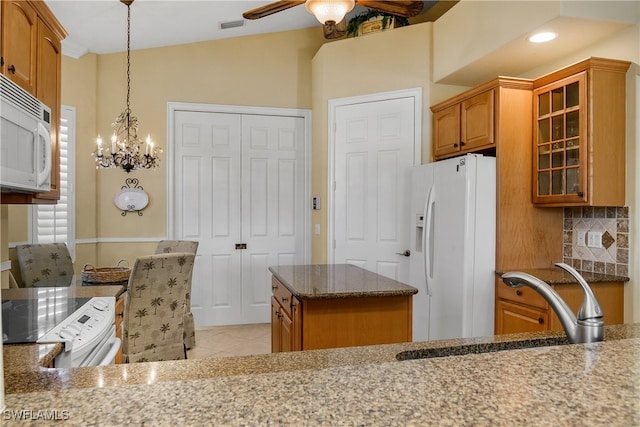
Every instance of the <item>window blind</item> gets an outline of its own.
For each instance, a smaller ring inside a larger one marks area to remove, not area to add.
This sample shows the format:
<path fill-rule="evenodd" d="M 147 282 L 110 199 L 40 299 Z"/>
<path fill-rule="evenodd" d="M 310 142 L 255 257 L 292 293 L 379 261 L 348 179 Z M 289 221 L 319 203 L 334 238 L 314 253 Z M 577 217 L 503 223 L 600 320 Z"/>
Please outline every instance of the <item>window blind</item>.
<path fill-rule="evenodd" d="M 73 159 L 75 136 L 75 108 L 63 106 L 61 111 L 59 141 L 60 147 L 60 199 L 56 205 L 35 205 L 33 217 L 34 240 L 39 243 L 66 242 L 72 256 L 75 244 L 74 228 L 74 205 L 73 188 L 74 176 Z"/>

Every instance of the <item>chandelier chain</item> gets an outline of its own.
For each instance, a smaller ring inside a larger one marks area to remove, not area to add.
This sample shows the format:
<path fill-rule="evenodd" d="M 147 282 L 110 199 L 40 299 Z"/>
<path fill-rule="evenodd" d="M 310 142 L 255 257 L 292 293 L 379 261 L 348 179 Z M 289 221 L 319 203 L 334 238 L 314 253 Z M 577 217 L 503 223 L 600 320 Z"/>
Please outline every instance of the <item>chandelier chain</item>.
<path fill-rule="evenodd" d="M 110 145 L 103 146 L 102 140 L 98 134 L 97 142 L 97 150 L 91 154 L 95 157 L 97 168 L 123 168 L 127 173 L 137 169 L 147 169 L 156 168 L 160 161 L 158 153 L 163 152 L 161 148 L 155 146 L 149 135 L 146 140 L 146 145 L 138 136 L 138 118 L 132 115 L 130 98 L 131 94 L 131 11 L 130 7 L 134 0 L 120 0 L 127 8 L 127 26 L 126 85 L 126 108 L 116 119 L 112 124 L 113 132 Z"/>
<path fill-rule="evenodd" d="M 130 85 L 131 81 L 130 74 L 130 48 L 131 8 L 131 3 L 126 3 L 127 7 L 127 90 L 126 109 L 127 131 L 127 138 L 128 142 L 131 141 L 131 130 L 130 121 L 131 117 L 130 100 Z"/>

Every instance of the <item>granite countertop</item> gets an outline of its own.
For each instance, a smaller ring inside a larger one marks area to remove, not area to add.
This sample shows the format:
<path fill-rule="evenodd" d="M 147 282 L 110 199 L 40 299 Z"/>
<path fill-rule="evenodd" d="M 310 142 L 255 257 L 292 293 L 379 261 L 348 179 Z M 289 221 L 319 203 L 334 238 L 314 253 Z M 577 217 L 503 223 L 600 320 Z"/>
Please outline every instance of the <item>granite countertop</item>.
<path fill-rule="evenodd" d="M 529 342 L 563 343 L 563 332 L 532 333 L 481 338 L 371 346 L 214 359 L 143 363 L 126 365 L 58 370 L 37 368 L 26 361 L 18 368 L 19 346 L 5 348 L 6 406 L 9 414 L 22 410 L 23 419 L 32 420 L 45 410 L 74 425 L 118 425 L 126 423 L 157 425 L 463 425 L 640 425 L 640 324 L 606 327 L 604 342 L 591 344 L 570 344 L 476 354 L 401 361 L 395 359 L 398 352 L 432 348 L 449 354 L 451 347 L 465 346 L 477 351 L 500 344 Z M 4 424 L 24 423 L 5 412 Z"/>
<path fill-rule="evenodd" d="M 356 297 L 394 296 L 412 295 L 418 293 L 417 289 L 392 279 L 377 274 L 350 264 L 331 264 L 329 265 L 305 265 L 273 266 L 269 268 L 273 275 L 299 299 L 347 298 Z"/>
<path fill-rule="evenodd" d="M 550 267 L 551 268 L 521 269 L 508 269 L 505 271 L 497 271 L 496 274 L 501 275 L 509 271 L 517 271 L 526 273 L 538 278 L 543 281 L 551 285 L 566 284 L 573 284 L 577 283 L 574 277 L 560 268 Z M 629 277 L 623 276 L 612 275 L 601 273 L 578 271 L 589 284 L 608 282 L 626 282 L 630 280 Z"/>

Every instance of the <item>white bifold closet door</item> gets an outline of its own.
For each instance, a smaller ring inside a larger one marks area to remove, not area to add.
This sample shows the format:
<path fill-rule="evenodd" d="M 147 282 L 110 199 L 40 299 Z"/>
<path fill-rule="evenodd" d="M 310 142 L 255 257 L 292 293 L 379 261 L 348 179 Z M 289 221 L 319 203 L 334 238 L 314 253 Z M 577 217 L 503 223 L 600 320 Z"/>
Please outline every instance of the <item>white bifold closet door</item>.
<path fill-rule="evenodd" d="M 184 111 L 175 111 L 175 200 L 176 206 L 175 231 L 179 239 L 198 240 L 199 246 L 192 287 L 192 310 L 197 326 L 261 323 L 270 322 L 271 275 L 267 268 L 272 265 L 301 264 L 304 260 L 301 248 L 303 244 L 305 167 L 304 162 L 304 119 L 299 117 Z"/>

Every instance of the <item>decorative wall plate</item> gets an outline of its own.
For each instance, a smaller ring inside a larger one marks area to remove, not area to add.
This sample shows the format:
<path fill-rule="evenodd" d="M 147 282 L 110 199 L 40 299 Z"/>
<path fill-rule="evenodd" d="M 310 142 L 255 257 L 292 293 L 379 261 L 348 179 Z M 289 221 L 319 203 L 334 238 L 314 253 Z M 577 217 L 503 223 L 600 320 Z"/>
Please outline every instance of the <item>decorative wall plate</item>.
<path fill-rule="evenodd" d="M 114 198 L 114 202 L 117 207 L 123 211 L 139 211 L 145 208 L 149 202 L 149 198 L 146 192 L 139 188 L 123 188 L 118 192 Z"/>

